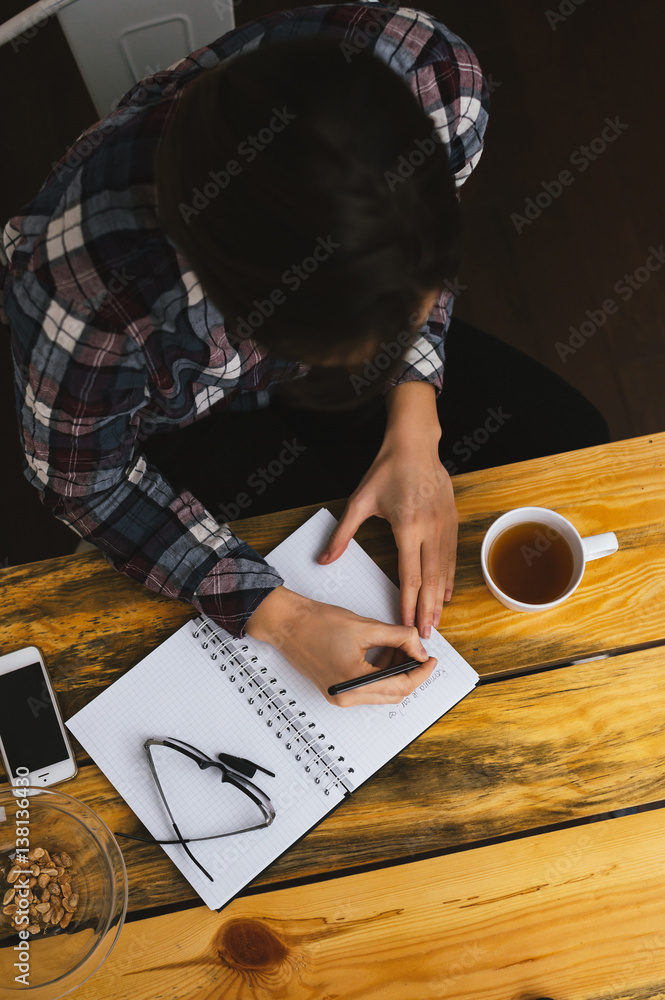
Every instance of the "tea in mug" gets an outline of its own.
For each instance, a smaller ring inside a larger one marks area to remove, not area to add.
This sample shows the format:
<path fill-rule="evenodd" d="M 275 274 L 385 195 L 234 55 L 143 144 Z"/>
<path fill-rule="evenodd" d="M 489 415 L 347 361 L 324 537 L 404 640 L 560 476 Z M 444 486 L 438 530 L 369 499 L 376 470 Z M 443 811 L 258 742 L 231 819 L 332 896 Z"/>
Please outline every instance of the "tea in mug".
<path fill-rule="evenodd" d="M 499 534 L 490 547 L 488 555 L 488 570 L 497 587 L 506 595 L 519 602 L 534 605 L 547 604 L 556 600 L 564 594 L 573 579 L 574 567 L 574 554 L 563 535 L 551 525 L 533 521 L 516 524 L 507 528 Z"/>

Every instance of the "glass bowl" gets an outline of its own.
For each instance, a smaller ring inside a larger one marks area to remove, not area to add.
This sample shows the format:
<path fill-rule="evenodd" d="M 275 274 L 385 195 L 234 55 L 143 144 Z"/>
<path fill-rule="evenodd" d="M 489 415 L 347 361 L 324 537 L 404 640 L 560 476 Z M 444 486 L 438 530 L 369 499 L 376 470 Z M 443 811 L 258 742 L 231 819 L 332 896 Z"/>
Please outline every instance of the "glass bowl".
<path fill-rule="evenodd" d="M 13 998 L 24 992 L 33 1000 L 56 1000 L 82 985 L 109 956 L 123 925 L 127 906 L 127 876 L 122 854 L 110 830 L 89 807 L 65 793 L 42 788 L 6 787 L 0 791 L 0 891 L 3 901 L 0 916 L 0 998 Z M 18 847 L 29 851 L 28 872 L 16 863 Z"/>

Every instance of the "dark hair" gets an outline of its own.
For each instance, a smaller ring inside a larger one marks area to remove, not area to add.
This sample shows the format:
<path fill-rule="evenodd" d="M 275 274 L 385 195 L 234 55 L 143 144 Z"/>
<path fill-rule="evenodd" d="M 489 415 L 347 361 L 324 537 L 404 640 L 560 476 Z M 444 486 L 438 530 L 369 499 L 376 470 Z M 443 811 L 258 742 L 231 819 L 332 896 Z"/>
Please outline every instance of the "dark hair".
<path fill-rule="evenodd" d="M 209 298 L 223 314 L 228 331 L 238 336 L 251 336 L 276 354 L 310 362 L 340 355 L 365 343 L 373 336 L 387 340 L 412 329 L 408 319 L 421 308 L 424 296 L 441 288 L 457 269 L 459 248 L 459 209 L 444 145 L 433 138 L 433 124 L 401 77 L 378 58 L 362 51 L 347 57 L 338 43 L 327 37 L 271 43 L 203 72 L 186 86 L 157 149 L 156 174 L 160 223 L 191 264 Z"/>

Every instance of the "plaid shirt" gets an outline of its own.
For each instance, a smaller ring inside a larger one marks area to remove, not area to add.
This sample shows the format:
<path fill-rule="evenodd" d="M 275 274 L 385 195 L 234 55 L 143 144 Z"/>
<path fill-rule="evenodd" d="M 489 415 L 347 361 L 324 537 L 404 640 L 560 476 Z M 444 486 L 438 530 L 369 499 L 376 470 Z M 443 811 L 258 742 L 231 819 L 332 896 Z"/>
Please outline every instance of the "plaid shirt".
<path fill-rule="evenodd" d="M 348 59 L 363 48 L 374 52 L 406 80 L 446 145 L 458 188 L 480 158 L 488 108 L 487 91 L 475 56 L 462 41 L 426 13 L 368 1 L 280 11 L 236 29 L 176 64 L 135 85 L 111 115 L 84 132 L 49 176 L 38 196 L 6 226 L 4 241 L 9 264 L 0 274 L 6 317 L 12 332 L 20 431 L 26 459 L 25 474 L 57 517 L 102 549 L 113 566 L 157 592 L 186 601 L 236 636 L 243 635 L 246 622 L 267 594 L 284 581 L 274 569 L 186 490 L 178 493 L 141 454 L 140 442 L 157 430 L 188 425 L 214 408 L 261 406 L 271 385 L 307 373 L 308 367 L 266 354 L 251 340 L 229 343 L 222 316 L 205 296 L 189 264 L 157 225 L 153 154 L 174 102 L 192 77 L 238 53 L 272 41 L 323 33 L 345 44 Z M 453 296 L 445 291 L 408 351 L 393 384 L 420 379 L 442 388 L 444 342 Z"/>

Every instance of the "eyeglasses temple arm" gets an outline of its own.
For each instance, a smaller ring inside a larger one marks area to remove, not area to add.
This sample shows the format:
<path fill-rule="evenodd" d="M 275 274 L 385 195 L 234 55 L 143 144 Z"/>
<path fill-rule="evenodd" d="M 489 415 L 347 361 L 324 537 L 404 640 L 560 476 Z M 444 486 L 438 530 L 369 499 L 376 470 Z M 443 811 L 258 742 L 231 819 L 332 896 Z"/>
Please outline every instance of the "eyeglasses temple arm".
<path fill-rule="evenodd" d="M 173 828 L 180 844 L 183 848 L 188 856 L 207 878 L 212 882 L 213 878 L 193 855 L 182 836 L 175 821 L 168 803 L 163 791 L 152 757 L 151 750 L 151 745 L 159 743 L 179 750 L 183 753 L 195 760 L 199 759 L 186 751 L 182 750 L 178 747 L 168 744 L 167 741 L 147 741 L 145 745 L 150 769 L 161 798 L 168 814 Z"/>
<path fill-rule="evenodd" d="M 275 777 L 275 773 L 249 760 L 224 753 L 220 753 L 217 758 L 226 766 L 230 767 L 249 778 L 253 778 L 257 770 L 269 776 Z"/>
<path fill-rule="evenodd" d="M 264 815 L 266 821 L 265 825 L 267 826 L 271 824 L 275 817 L 275 811 L 271 801 L 260 788 L 247 779 L 238 780 L 229 772 L 225 778 L 226 781 L 247 795 L 261 810 Z"/>

